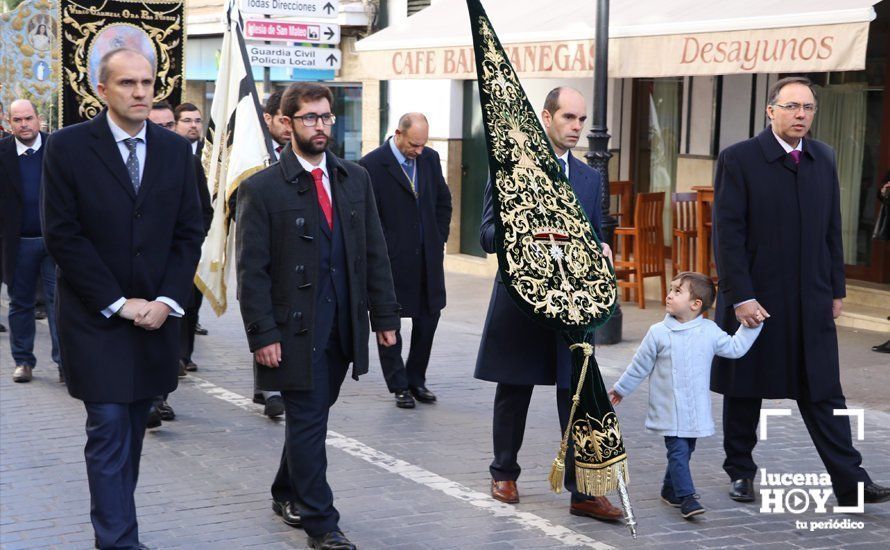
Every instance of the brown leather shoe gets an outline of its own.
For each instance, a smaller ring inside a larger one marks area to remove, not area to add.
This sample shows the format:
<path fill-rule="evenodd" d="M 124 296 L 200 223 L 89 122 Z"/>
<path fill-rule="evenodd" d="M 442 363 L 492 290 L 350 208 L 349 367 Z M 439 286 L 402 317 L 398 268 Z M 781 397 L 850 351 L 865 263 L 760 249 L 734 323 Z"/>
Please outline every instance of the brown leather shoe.
<path fill-rule="evenodd" d="M 502 502 L 510 504 L 520 503 L 516 481 L 497 481 L 492 478 L 491 485 L 491 496 L 495 499 Z"/>
<path fill-rule="evenodd" d="M 606 497 L 593 497 L 592 499 L 580 502 L 571 502 L 570 511 L 572 515 L 589 517 L 601 520 L 610 521 L 620 520 L 623 516 L 622 510 L 612 505 Z"/>

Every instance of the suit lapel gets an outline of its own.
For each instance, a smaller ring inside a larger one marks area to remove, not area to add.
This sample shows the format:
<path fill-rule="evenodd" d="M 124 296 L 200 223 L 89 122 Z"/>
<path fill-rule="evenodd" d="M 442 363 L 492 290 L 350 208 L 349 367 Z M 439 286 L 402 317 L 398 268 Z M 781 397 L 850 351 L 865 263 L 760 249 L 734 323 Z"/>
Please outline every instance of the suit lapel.
<path fill-rule="evenodd" d="M 93 119 L 91 130 L 93 140 L 91 147 L 101 161 L 109 170 L 117 181 L 125 190 L 131 198 L 135 199 L 136 195 L 129 177 L 118 146 L 113 137 L 107 121 L 107 111 L 103 112 Z"/>
<path fill-rule="evenodd" d="M 11 184 L 18 194 L 21 200 L 23 200 L 23 193 L 21 183 L 21 175 L 19 165 L 15 138 L 13 137 L 6 143 L 2 152 L 0 152 L 0 162 L 6 165 L 7 172 L 10 176 Z M 45 146 L 45 137 L 42 142 Z"/>
<path fill-rule="evenodd" d="M 138 194 L 136 198 L 137 207 L 143 202 L 152 185 L 159 177 L 163 160 L 165 156 L 165 152 L 162 148 L 162 142 L 158 138 L 158 134 L 159 128 L 155 127 L 152 123 L 146 121 L 146 159 Z M 192 162 L 191 157 L 187 161 Z"/>
<path fill-rule="evenodd" d="M 384 165 L 395 181 L 399 182 L 404 189 L 411 194 L 414 195 L 414 191 L 400 164 L 393 153 L 388 139 L 387 142 L 382 146 L 385 148 L 384 155 L 385 160 Z M 419 180 L 419 174 L 417 177 Z"/>

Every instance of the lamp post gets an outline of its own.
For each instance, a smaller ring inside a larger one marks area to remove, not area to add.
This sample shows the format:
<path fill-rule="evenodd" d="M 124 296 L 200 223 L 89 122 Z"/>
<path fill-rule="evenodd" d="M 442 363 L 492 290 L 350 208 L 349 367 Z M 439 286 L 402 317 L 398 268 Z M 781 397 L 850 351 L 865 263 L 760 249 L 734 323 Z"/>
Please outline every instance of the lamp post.
<path fill-rule="evenodd" d="M 597 0 L 594 81 L 593 118 L 591 130 L 588 136 L 588 151 L 585 155 L 588 164 L 599 172 L 603 183 L 602 190 L 602 228 L 605 242 L 612 246 L 614 239 L 614 230 L 618 222 L 610 213 L 610 197 L 608 167 L 611 154 L 608 149 L 610 137 L 606 123 L 608 78 L 609 0 Z M 596 344 L 610 345 L 620 342 L 622 337 L 622 314 L 619 302 L 613 315 L 608 322 L 596 331 Z"/>

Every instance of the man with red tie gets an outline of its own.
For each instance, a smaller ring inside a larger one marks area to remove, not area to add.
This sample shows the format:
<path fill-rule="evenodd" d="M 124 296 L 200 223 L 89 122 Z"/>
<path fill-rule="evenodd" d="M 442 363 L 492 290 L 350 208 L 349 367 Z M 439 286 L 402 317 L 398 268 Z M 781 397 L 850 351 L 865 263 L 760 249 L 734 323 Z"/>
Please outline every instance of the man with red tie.
<path fill-rule="evenodd" d="M 272 487 L 273 509 L 289 526 L 302 526 L 309 536 L 309 547 L 329 550 L 355 548 L 339 529 L 339 518 L 326 477 L 325 441 L 329 410 L 337 398 L 350 362 L 354 380 L 368 371 L 369 320 L 380 345 L 394 345 L 400 322 L 386 247 L 369 176 L 359 165 L 337 158 L 327 147 L 336 118 L 332 111 L 333 96 L 327 87 L 313 83 L 294 83 L 284 92 L 280 110 L 291 126 L 291 140 L 282 151 L 279 161 L 248 179 L 239 187 L 236 212 L 238 296 L 250 350 L 254 353 L 254 371 L 259 391 L 280 391 L 285 405 L 286 437 L 280 468 Z"/>

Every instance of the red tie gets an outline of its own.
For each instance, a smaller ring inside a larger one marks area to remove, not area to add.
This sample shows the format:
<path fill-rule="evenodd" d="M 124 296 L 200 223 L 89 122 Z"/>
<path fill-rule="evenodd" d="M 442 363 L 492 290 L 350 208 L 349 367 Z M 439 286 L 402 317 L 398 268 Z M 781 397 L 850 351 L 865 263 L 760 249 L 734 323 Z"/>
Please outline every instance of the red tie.
<path fill-rule="evenodd" d="M 275 148 L 275 150 L 277 153 L 281 153 L 283 146 L 279 145 Z"/>
<path fill-rule="evenodd" d="M 796 149 L 791 151 L 789 153 L 793 160 L 796 165 L 800 165 L 801 151 Z"/>
<path fill-rule="evenodd" d="M 332 209 L 332 205 L 327 192 L 323 184 L 323 170 L 319 168 L 316 168 L 311 171 L 315 184 L 319 203 L 329 226 L 329 228 L 333 229 Z"/>

